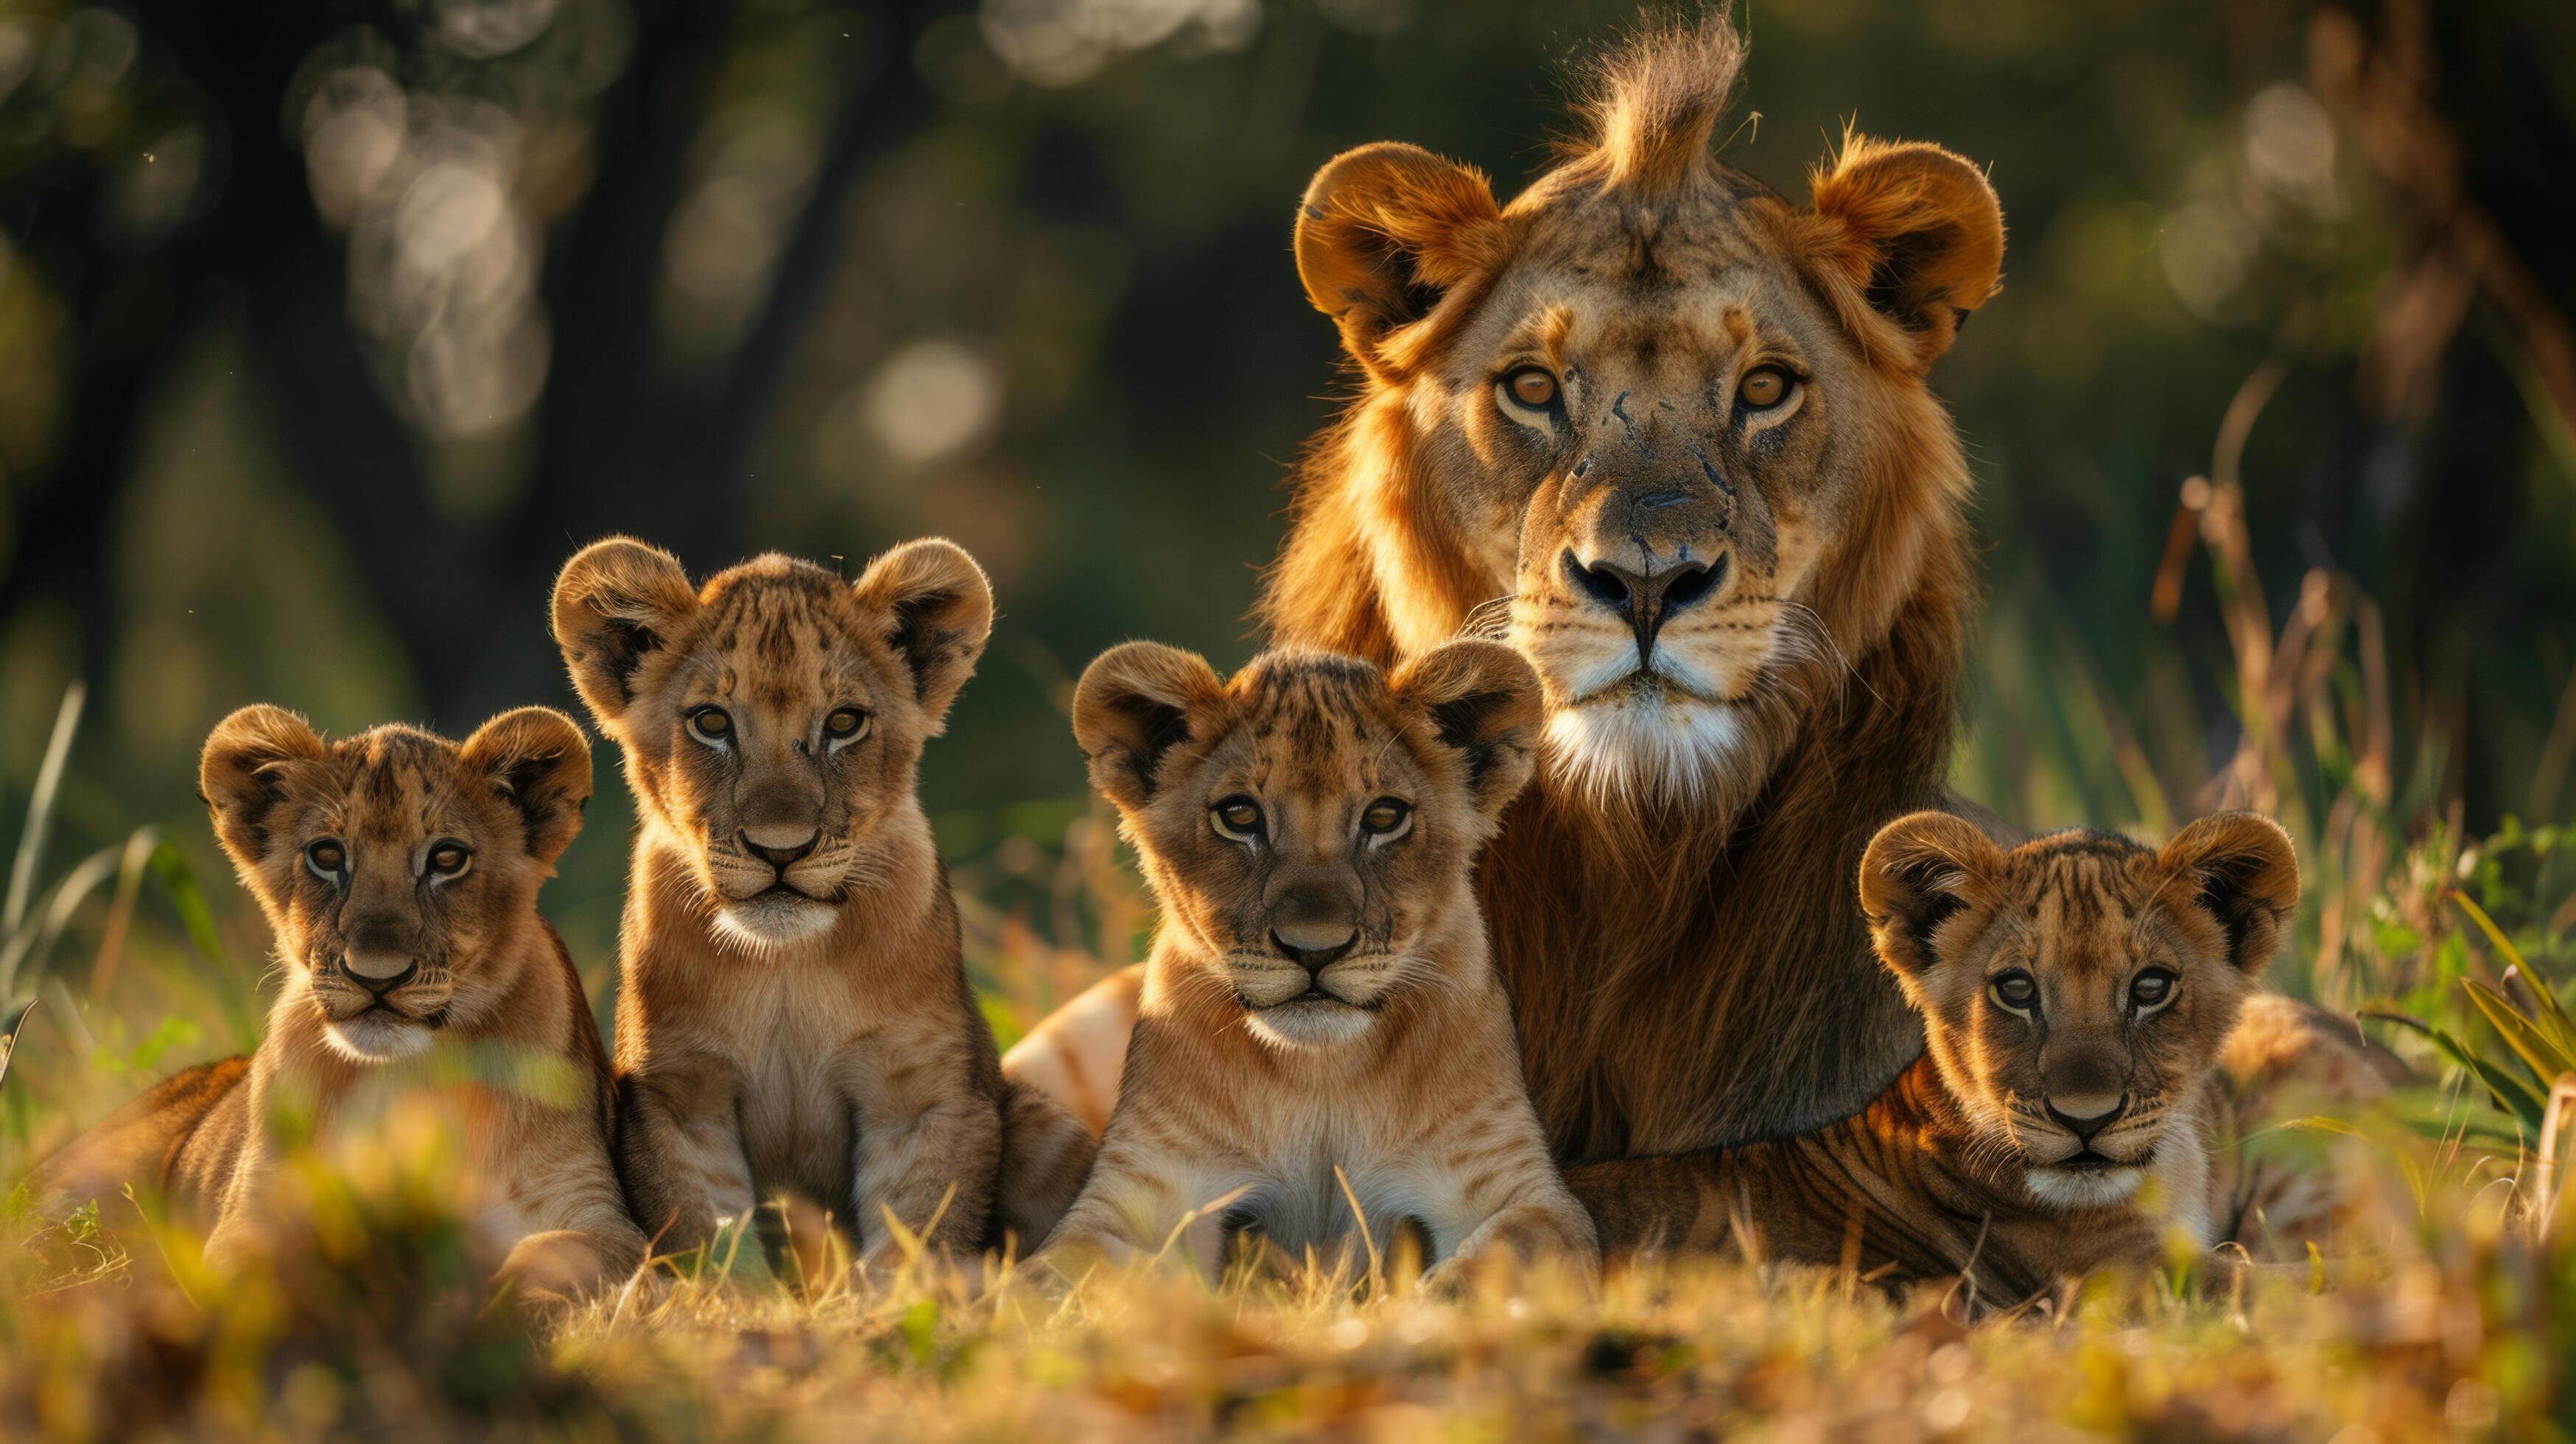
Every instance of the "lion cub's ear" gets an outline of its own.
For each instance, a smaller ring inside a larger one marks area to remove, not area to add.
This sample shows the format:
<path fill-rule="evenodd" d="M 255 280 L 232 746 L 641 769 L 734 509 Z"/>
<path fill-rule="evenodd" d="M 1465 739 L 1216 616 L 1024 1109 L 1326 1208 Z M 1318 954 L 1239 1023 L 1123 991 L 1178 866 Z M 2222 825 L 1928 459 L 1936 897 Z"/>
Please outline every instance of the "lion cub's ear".
<path fill-rule="evenodd" d="M 1518 651 L 1498 642 L 1470 639 L 1443 644 L 1400 669 L 1390 687 L 1400 703 L 1426 711 L 1436 738 L 1461 760 L 1471 799 L 1485 818 L 1496 818 L 1521 791 L 1531 776 L 1543 715 L 1539 678 Z"/>
<path fill-rule="evenodd" d="M 1911 992 L 1917 980 L 1940 962 L 1935 938 L 1942 925 L 1972 906 L 1992 902 L 1994 886 L 2006 863 L 2002 852 L 1983 832 L 1959 817 L 1938 811 L 1920 811 L 1888 823 L 1869 843 L 1859 873 L 1860 900 L 1880 959 Z"/>
<path fill-rule="evenodd" d="M 2174 905 L 2203 913 L 2215 921 L 2225 944 L 2225 961 L 2251 975 L 2259 975 L 2281 947 L 2299 900 L 2301 883 L 2294 847 L 2286 833 L 2269 818 L 2247 810 L 2213 814 L 2187 826 L 2159 853 L 2159 863 L 2171 879 L 2167 896 Z"/>
<path fill-rule="evenodd" d="M 638 673 L 698 608 L 698 597 L 679 561 L 668 552 L 621 536 L 594 543 L 568 561 L 556 583 L 552 601 L 553 630 L 576 687 L 603 729 L 614 725 L 638 692 Z"/>
<path fill-rule="evenodd" d="M 1489 184 L 1482 174 L 1411 145 L 1384 141 L 1343 153 L 1318 170 L 1302 201 L 1295 229 L 1294 248 L 1301 279 L 1314 306 L 1336 320 L 1348 353 L 1384 378 L 1402 373 L 1405 360 L 1382 345 L 1389 333 L 1423 317 L 1451 288 L 1499 270 L 1507 251 L 1507 235 Z"/>
<path fill-rule="evenodd" d="M 1921 143 L 1891 143 L 1850 135 L 1830 168 L 1819 168 L 1813 179 L 1811 254 L 1827 275 L 1845 284 L 1831 288 L 1847 326 L 1877 357 L 1919 370 L 1948 350 L 1967 314 L 1985 303 L 1999 286 L 2004 249 L 2004 223 L 1997 195 L 1982 172 L 1945 148 Z"/>
<path fill-rule="evenodd" d="M 219 842 L 247 880 L 266 859 L 271 813 L 287 796 L 298 770 L 321 766 L 328 758 L 327 746 L 301 715 L 264 703 L 243 708 L 224 719 L 210 734 L 201 758 L 200 785 Z"/>
<path fill-rule="evenodd" d="M 1225 701 L 1225 685 L 1203 657 L 1158 643 L 1130 642 L 1111 649 L 1092 661 L 1077 684 L 1072 717 L 1077 742 L 1086 757 L 1093 785 L 1123 811 L 1136 812 L 1147 806 L 1159 790 L 1161 769 L 1171 751 L 1195 736 L 1211 736 L 1220 724 Z"/>
<path fill-rule="evenodd" d="M 589 747 L 573 720 L 554 709 L 531 706 L 501 714 L 481 726 L 460 748 L 460 768 L 468 775 L 486 778 L 498 796 L 518 812 L 524 825 L 527 852 L 541 863 L 553 864 L 578 833 L 594 781 Z"/>
<path fill-rule="evenodd" d="M 916 698 L 932 736 L 942 731 L 947 710 L 972 673 L 990 634 L 994 609 L 992 590 L 984 572 L 965 550 L 944 539 L 931 538 L 905 543 L 876 558 L 852 587 L 859 604 L 886 617 L 889 638 L 909 669 Z"/>

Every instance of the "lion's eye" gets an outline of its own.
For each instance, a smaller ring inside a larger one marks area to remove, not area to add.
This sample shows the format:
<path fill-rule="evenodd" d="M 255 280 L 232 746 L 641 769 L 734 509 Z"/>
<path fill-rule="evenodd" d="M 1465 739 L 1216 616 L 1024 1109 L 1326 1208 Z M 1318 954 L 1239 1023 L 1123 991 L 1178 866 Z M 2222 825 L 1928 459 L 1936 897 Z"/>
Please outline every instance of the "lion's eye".
<path fill-rule="evenodd" d="M 1989 992 L 1996 1003 L 2009 1010 L 2019 1012 L 2028 1010 L 2036 999 L 2037 991 L 2035 980 L 2025 971 L 2015 969 L 1998 975 L 1991 981 Z"/>
<path fill-rule="evenodd" d="M 2171 998 L 2177 978 L 2170 971 L 2162 969 L 2150 969 L 2140 973 L 2131 983 L 2130 994 L 2132 1002 L 2141 1010 L 2159 1007 Z"/>
<path fill-rule="evenodd" d="M 845 707 L 834 710 L 825 719 L 824 728 L 828 737 L 837 741 L 854 740 L 865 731 L 871 715 L 861 709 Z"/>
<path fill-rule="evenodd" d="M 687 714 L 688 727 L 695 737 L 712 745 L 724 742 L 733 735 L 733 722 L 729 714 L 719 707 L 703 705 Z"/>
<path fill-rule="evenodd" d="M 305 850 L 305 856 L 309 866 L 327 880 L 336 880 L 346 867 L 347 851 L 344 844 L 334 838 L 327 837 L 311 842 Z"/>
<path fill-rule="evenodd" d="M 452 841 L 439 843 L 430 850 L 427 861 L 428 871 L 435 876 L 450 877 L 464 873 L 471 860 L 471 852 L 463 845 Z"/>
<path fill-rule="evenodd" d="M 1504 387 L 1511 399 L 1523 406 L 1534 409 L 1542 409 L 1554 404 L 1560 391 L 1557 378 L 1544 368 L 1532 366 L 1518 369 L 1505 378 Z"/>
<path fill-rule="evenodd" d="M 1738 394 L 1741 404 L 1750 409 L 1766 409 L 1780 403 L 1788 393 L 1790 385 L 1788 374 L 1778 367 L 1766 366 L 1751 371 L 1740 381 Z"/>
<path fill-rule="evenodd" d="M 1264 819 L 1260 806 L 1247 796 L 1238 795 L 1222 799 L 1210 809 L 1212 823 L 1218 833 L 1233 840 L 1247 842 L 1258 841 L 1262 835 Z"/>
<path fill-rule="evenodd" d="M 1392 797 L 1382 797 L 1371 803 L 1361 815 L 1362 834 L 1374 841 L 1388 841 L 1408 831 L 1413 810 L 1410 804 Z"/>

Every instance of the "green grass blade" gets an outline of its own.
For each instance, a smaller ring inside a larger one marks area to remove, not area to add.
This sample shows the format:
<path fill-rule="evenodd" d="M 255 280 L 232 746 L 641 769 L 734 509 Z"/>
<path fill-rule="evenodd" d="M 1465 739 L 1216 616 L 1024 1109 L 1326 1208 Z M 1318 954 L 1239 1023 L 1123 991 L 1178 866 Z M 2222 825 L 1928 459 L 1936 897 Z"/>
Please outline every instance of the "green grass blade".
<path fill-rule="evenodd" d="M 110 847 L 90 855 L 47 891 L 45 904 L 36 917 L 26 920 L 0 943 L 0 1000 L 19 996 L 21 971 L 31 962 L 42 965 L 79 905 L 92 893 L 117 876 L 124 848 Z"/>
<path fill-rule="evenodd" d="M 65 691 L 30 800 L 4 903 L 0 903 L 0 934 L 14 934 L 24 921 L 59 792 L 63 772 L 85 702 L 85 684 L 76 680 Z"/>
<path fill-rule="evenodd" d="M 0 1031 L 0 1084 L 4 1084 L 15 1049 L 17 1039 L 27 1020 L 37 1006 L 36 1000 L 31 999 L 16 1009 L 6 1028 Z"/>
<path fill-rule="evenodd" d="M 2502 993 L 2472 978 L 2461 980 L 2473 1002 L 2520 1061 L 2531 1071 L 2542 1098 L 2560 1075 L 2576 1070 L 2576 1055 L 2557 1046 Z"/>
<path fill-rule="evenodd" d="M 2545 1120 L 2546 1094 L 2512 1072 L 2481 1059 L 2455 1036 L 2440 1028 L 2403 1014 L 2383 1009 L 2366 1009 L 2359 1015 L 2365 1019 L 2395 1023 L 2425 1036 L 2438 1051 L 2481 1083 L 2498 1108 L 2514 1115 L 2535 1133 Z"/>
<path fill-rule="evenodd" d="M 2522 979 L 2538 1001 L 2538 1012 L 2532 1019 L 2563 1051 L 2576 1057 L 2576 1018 L 2572 1018 L 2557 997 L 2549 981 L 2534 970 L 2480 904 L 2455 889 L 2449 893 L 2456 905 L 2480 928 L 2499 957 Z"/>

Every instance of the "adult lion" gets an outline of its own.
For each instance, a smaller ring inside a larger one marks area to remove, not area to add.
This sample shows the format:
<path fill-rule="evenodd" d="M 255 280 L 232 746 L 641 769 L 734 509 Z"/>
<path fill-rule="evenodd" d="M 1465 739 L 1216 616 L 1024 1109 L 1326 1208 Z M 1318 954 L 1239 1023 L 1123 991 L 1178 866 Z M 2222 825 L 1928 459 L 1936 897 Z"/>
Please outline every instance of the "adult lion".
<path fill-rule="evenodd" d="M 1544 769 L 1487 851 L 1479 883 L 1539 1112 L 1563 1160 L 1668 1152 L 1810 1127 L 1855 1112 L 1921 1052 L 1921 1026 L 1874 961 L 1852 885 L 1864 845 L 1887 819 L 1941 801 L 1973 584 L 1963 512 L 1972 487 L 1955 429 L 1925 377 L 1999 280 L 2004 234 L 1998 199 L 1979 169 L 1940 147 L 1849 138 L 1799 204 L 1714 159 L 1711 136 L 1737 82 L 1742 42 L 1722 16 L 1637 38 L 1599 65 L 1580 133 L 1555 166 L 1503 206 L 1480 174 L 1407 144 L 1373 144 L 1335 158 L 1314 178 L 1296 218 L 1296 261 L 1312 301 L 1336 320 L 1362 390 L 1304 460 L 1288 535 L 1259 607 L 1272 638 L 1399 664 L 1468 629 L 1507 638 L 1537 666 L 1548 710 Z M 1122 973 L 1047 1021 L 1004 1065 L 1102 1116 L 1133 1011 L 1134 976 Z"/>

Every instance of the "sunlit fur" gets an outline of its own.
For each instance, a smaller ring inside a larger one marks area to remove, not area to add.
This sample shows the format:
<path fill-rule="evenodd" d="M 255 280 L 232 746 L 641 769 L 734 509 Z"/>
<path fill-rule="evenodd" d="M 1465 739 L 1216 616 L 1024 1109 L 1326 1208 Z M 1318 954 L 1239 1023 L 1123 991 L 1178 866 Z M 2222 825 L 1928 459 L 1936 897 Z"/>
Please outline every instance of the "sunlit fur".
<path fill-rule="evenodd" d="M 1125 1077 L 1092 1177 L 1049 1248 L 1051 1259 L 1156 1251 L 1178 1230 L 1184 1257 L 1211 1270 L 1225 1259 L 1229 1234 L 1249 1229 L 1290 1256 L 1339 1254 L 1359 1232 L 1384 1243 L 1408 1220 L 1422 1227 L 1427 1264 L 1446 1269 L 1490 1251 L 1591 1258 L 1590 1226 L 1562 1188 L 1521 1081 L 1507 1002 L 1491 969 L 1468 874 L 1475 854 L 1531 773 L 1539 712 L 1536 680 L 1523 660 L 1502 645 L 1469 640 L 1436 650 L 1393 676 L 1350 658 L 1299 652 L 1267 654 L 1225 682 L 1198 656 L 1139 642 L 1095 660 L 1077 691 L 1073 719 L 1097 788 L 1115 804 L 1162 910 Z M 1409 807 L 1403 825 L 1372 836 L 1363 819 L 1380 798 Z M 1261 810 L 1257 830 L 1229 833 L 1217 815 L 1241 799 Z"/>
<path fill-rule="evenodd" d="M 2222 813 L 2190 826 L 2161 850 L 2093 831 L 2056 834 L 2005 852 L 1960 818 L 1924 812 L 1892 822 L 1871 844 L 1860 870 L 1860 894 L 1879 958 L 1926 1018 L 1927 1054 L 1856 1116 L 1808 1134 L 1726 1150 L 1592 1164 L 1570 1176 L 1614 1251 L 1742 1247 L 1817 1264 L 1847 1262 L 1889 1283 L 1965 1273 L 1988 1303 L 2011 1303 L 2099 1265 L 2157 1261 L 2177 1237 L 2190 1249 L 2231 1241 L 2263 1248 L 2296 1221 L 2256 1215 L 2264 1182 L 2236 1148 L 2240 1104 L 2227 1065 L 2241 1010 L 2285 936 L 2300 886 L 2291 843 L 2272 822 L 2251 813 Z M 2140 978 L 2168 980 L 2152 999 L 2138 994 Z M 2026 1002 L 1998 990 L 2029 981 Z"/>
<path fill-rule="evenodd" d="M 641 818 L 626 905 L 617 1024 L 621 1172 L 640 1219 L 677 1252 L 782 1194 L 826 1215 L 884 1262 L 900 1253 L 887 1213 L 944 1248 L 972 1248 L 1003 1233 L 1034 1241 L 1069 1203 L 1090 1149 L 1088 1130 L 1042 1097 L 1004 1086 L 991 1035 L 965 979 L 954 901 L 915 788 L 918 761 L 980 657 L 993 617 L 989 583 L 962 549 L 935 539 L 895 547 L 851 583 L 822 567 L 770 554 L 692 585 L 674 557 L 619 538 L 590 546 L 569 561 L 554 591 L 554 628 L 574 680 L 604 732 L 620 745 Z M 830 719 L 853 712 L 865 719 L 850 737 L 834 737 Z M 752 850 L 764 836 L 784 867 Z M 711 738 L 702 708 L 726 719 Z"/>
<path fill-rule="evenodd" d="M 462 744 L 394 724 L 328 742 L 294 714 L 263 705 L 229 716 L 207 741 L 200 780 L 219 840 L 273 928 L 282 984 L 257 1053 L 183 1073 L 105 1121 L 45 1166 L 56 1197 L 112 1196 L 119 1181 L 157 1188 L 213 1224 L 209 1257 L 235 1262 L 259 1246 L 285 1246 L 269 1193 L 282 1148 L 267 1131 L 278 1107 L 314 1109 L 327 1126 L 323 1147 L 375 1117 L 349 1100 L 369 1083 L 432 1091 L 465 1135 L 466 1194 L 477 1202 L 477 1236 L 525 1293 L 574 1293 L 632 1270 L 644 1241 L 626 1215 L 610 1163 L 607 1062 L 576 970 L 536 908 L 538 890 L 577 831 L 592 782 L 588 747 L 568 717 L 535 707 L 498 716 Z M 573 1082 L 570 1098 L 409 1075 L 398 1063 L 444 1042 L 559 1061 Z M 378 995 L 356 980 L 350 968 L 383 976 L 407 964 L 412 975 Z M 468 865 L 444 877 L 428 861 L 441 844 L 465 848 Z M 317 869 L 308 850 L 319 841 L 342 849 L 341 867 Z"/>
<path fill-rule="evenodd" d="M 1847 138 L 1797 202 L 1715 158 L 1742 46 L 1721 16 L 1703 25 L 1651 30 L 1608 56 L 1582 101 L 1583 123 L 1557 162 L 1505 205 L 1481 175 L 1407 144 L 1364 146 L 1322 167 L 1296 214 L 1295 258 L 1311 299 L 1340 329 L 1357 391 L 1302 461 L 1287 535 L 1258 612 L 1274 644 L 1319 647 L 1393 666 L 1463 632 L 1508 640 L 1535 664 L 1548 711 L 1540 777 L 1484 856 L 1479 885 L 1541 1115 L 1563 1159 L 1704 1145 L 1824 1122 L 1867 1102 L 1919 1052 L 1920 1026 L 1876 966 L 1843 887 L 1873 829 L 1943 797 L 1971 582 L 1967 470 L 1956 430 L 1931 390 L 1932 366 L 1998 283 L 2003 237 L 2000 207 L 1978 168 L 1936 147 Z M 1564 564 L 1569 550 L 1619 565 L 1724 564 L 1714 587 L 1667 618 L 1644 660 L 1629 622 L 1578 591 Z M 1051 1033 L 1027 1064 L 1050 1075 L 1115 1076 L 1114 1032 Z M 1758 364 L 1794 366 L 1803 380 L 1760 416 L 1737 403 L 1740 380 Z M 1500 380 L 1520 365 L 1543 365 L 1563 384 L 1543 415 L 1505 401 Z M 1069 1067 L 1060 1054 L 1075 1041 L 1100 1051 Z"/>

